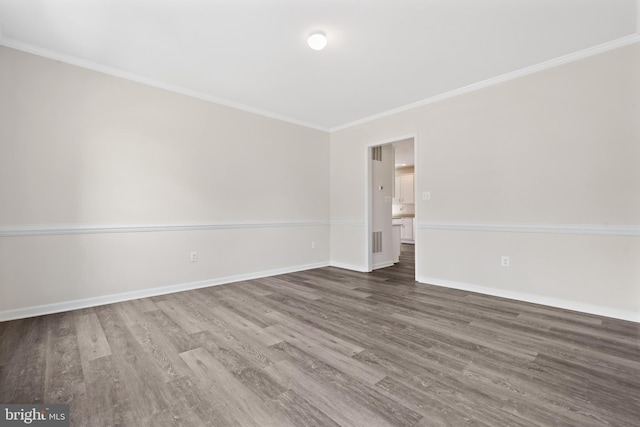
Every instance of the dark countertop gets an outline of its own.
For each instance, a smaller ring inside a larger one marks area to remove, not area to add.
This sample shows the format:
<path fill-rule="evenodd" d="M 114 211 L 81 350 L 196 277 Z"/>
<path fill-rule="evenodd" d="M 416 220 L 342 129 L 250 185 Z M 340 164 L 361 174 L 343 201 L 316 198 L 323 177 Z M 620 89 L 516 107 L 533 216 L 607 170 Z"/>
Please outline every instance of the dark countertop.
<path fill-rule="evenodd" d="M 396 215 L 394 215 L 393 214 L 392 219 L 411 218 L 414 218 L 415 215 L 413 214 L 400 214 Z"/>

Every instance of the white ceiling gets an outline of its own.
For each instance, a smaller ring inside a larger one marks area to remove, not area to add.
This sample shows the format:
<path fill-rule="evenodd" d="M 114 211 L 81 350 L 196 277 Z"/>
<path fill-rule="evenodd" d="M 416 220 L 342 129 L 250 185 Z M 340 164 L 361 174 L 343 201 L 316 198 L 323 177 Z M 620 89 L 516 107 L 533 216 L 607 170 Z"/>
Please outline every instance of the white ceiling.
<path fill-rule="evenodd" d="M 329 130 L 552 59 L 636 34 L 637 0 L 224 0 L 0 0 L 0 44 L 67 61 L 290 121 Z M 318 52 L 307 48 L 306 38 L 314 30 L 323 30 L 330 40 L 326 49 Z"/>
<path fill-rule="evenodd" d="M 403 140 L 392 143 L 395 150 L 394 154 L 395 160 L 395 167 L 413 166 L 415 165 L 414 158 L 414 138 L 409 138 Z"/>

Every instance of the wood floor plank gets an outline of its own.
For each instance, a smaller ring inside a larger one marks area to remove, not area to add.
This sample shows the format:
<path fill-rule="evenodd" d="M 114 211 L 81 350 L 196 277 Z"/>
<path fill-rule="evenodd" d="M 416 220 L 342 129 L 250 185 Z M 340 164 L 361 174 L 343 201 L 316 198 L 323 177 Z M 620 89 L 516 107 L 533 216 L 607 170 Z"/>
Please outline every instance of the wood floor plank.
<path fill-rule="evenodd" d="M 396 380 L 392 375 L 377 383 L 377 387 L 383 394 L 401 402 L 409 408 L 424 416 L 416 426 L 459 426 L 457 425 L 485 426 L 490 427 L 491 425 L 480 419 L 470 417 L 468 412 L 459 410 L 460 403 L 455 399 L 452 399 L 447 396 L 441 397 L 432 393 L 426 393 L 417 387 L 409 385 L 410 383 Z"/>
<path fill-rule="evenodd" d="M 334 350 L 350 357 L 364 350 L 364 348 L 317 328 L 301 323 L 293 318 L 276 311 L 272 311 L 266 315 L 277 323 L 299 333 L 313 338 L 313 340 L 326 347 Z"/>
<path fill-rule="evenodd" d="M 334 280 L 318 278 L 314 280 L 306 280 L 302 283 L 309 289 L 315 290 L 320 294 L 324 296 L 327 294 L 345 296 L 355 298 L 367 298 L 371 296 L 369 292 L 355 288 L 347 287 L 344 282 L 339 282 Z M 357 286 L 356 282 L 351 285 Z"/>
<path fill-rule="evenodd" d="M 274 325 L 267 328 L 270 331 L 282 341 L 286 341 L 302 350 L 312 352 L 315 357 L 342 372 L 365 383 L 374 384 L 386 376 L 384 371 L 375 369 L 364 364 L 357 360 L 324 346 L 319 342 L 284 325 Z"/>
<path fill-rule="evenodd" d="M 465 374 L 483 386 L 492 393 L 517 397 L 508 399 L 503 406 L 505 410 L 516 413 L 533 423 L 540 425 L 548 425 L 552 422 L 567 426 L 582 425 L 589 426 L 602 425 L 602 421 L 582 411 L 580 406 L 573 403 L 578 400 L 586 397 L 582 394 L 584 389 L 577 387 L 575 383 L 568 382 L 560 377 L 554 379 L 545 377 L 546 381 L 540 381 L 541 376 L 534 374 L 523 382 L 523 378 L 527 378 L 528 372 L 521 371 L 520 375 L 496 375 L 495 369 L 488 369 L 472 362 L 465 370 Z M 536 364 L 530 364 L 527 369 L 530 371 L 536 368 Z M 541 372 L 543 370 L 538 367 L 536 371 Z"/>
<path fill-rule="evenodd" d="M 337 423 L 293 390 L 287 388 L 287 391 L 278 396 L 274 401 L 296 426 L 315 427 L 340 427 Z"/>
<path fill-rule="evenodd" d="M 582 390 L 581 384 L 587 383 L 591 387 L 583 389 L 589 401 L 605 406 L 614 414 L 631 416 L 637 415 L 636 408 L 640 408 L 640 387 L 636 381 L 617 378 L 613 383 L 609 377 L 605 377 L 595 370 L 579 364 L 574 364 L 542 354 L 536 358 L 535 364 L 538 368 L 560 380 L 564 383 L 573 385 L 575 389 Z M 621 393 L 621 385 L 625 391 Z M 598 390 L 594 394 L 593 390 Z"/>
<path fill-rule="evenodd" d="M 305 352 L 285 342 L 281 342 L 273 347 L 289 355 L 291 360 L 284 360 L 276 364 L 290 376 L 293 389 L 315 404 L 320 401 L 317 406 L 328 415 L 343 425 L 380 425 L 411 426 L 421 419 L 420 415 L 378 392 L 375 388 L 366 386 L 356 379 L 345 374 Z"/>
<path fill-rule="evenodd" d="M 24 319 L 16 320 L 15 321 L 1 322 L 2 328 L 0 331 L 0 355 L 0 367 L 11 363 L 11 360 L 16 354 L 15 350 L 23 339 L 23 333 L 26 323 Z"/>
<path fill-rule="evenodd" d="M 252 336 L 246 333 L 246 327 L 231 327 L 220 314 L 216 315 L 214 311 L 217 305 L 217 299 L 211 297 L 207 292 L 194 292 L 192 299 L 182 295 L 179 301 L 191 314 L 192 319 L 206 332 L 210 332 L 218 345 L 225 346 L 230 346 L 240 354 L 244 355 L 257 361 L 269 361 L 278 356 L 273 353 L 263 342 L 259 342 Z M 271 337 L 266 339 L 269 344 L 278 341 Z M 268 330 L 263 332 L 268 335 Z"/>
<path fill-rule="evenodd" d="M 5 357 L 6 362 L 0 369 L 0 403 L 30 403 L 39 404 L 44 403 L 45 391 L 47 342 L 48 334 L 46 316 L 16 320 L 15 334 L 10 342 L 13 346 Z M 1 346 L 5 346 L 4 340 Z"/>
<path fill-rule="evenodd" d="M 602 426 L 637 427 L 640 416 L 640 324 L 414 282 L 413 245 L 403 245 L 399 264 L 367 274 L 327 267 L 51 315 L 0 323 L 0 403 L 70 403 L 71 426 L 229 427 L 234 426 L 492 426 Z"/>
<path fill-rule="evenodd" d="M 168 298 L 168 297 L 163 300 L 155 302 L 156 306 L 161 310 L 187 333 L 189 334 L 203 331 L 202 325 L 191 316 L 189 312 L 180 305 L 177 298 Z"/>
<path fill-rule="evenodd" d="M 88 410 L 90 410 L 90 421 L 87 425 L 96 426 L 134 425 L 135 421 L 144 419 L 145 414 L 136 413 L 128 393 L 126 379 L 116 367 L 113 356 L 107 356 L 102 358 L 88 361 L 83 364 L 84 377 L 86 381 Z"/>
<path fill-rule="evenodd" d="M 217 347 L 224 351 L 232 351 L 245 359 L 258 366 L 262 369 L 271 365 L 281 357 L 273 352 L 270 348 L 254 341 L 249 337 L 242 334 L 237 331 L 233 331 L 228 328 L 225 322 L 207 314 L 209 309 L 207 300 L 203 300 L 203 295 L 197 295 L 200 297 L 191 302 L 190 311 L 198 323 L 205 325 L 205 322 L 210 322 L 204 331 L 192 334 L 190 338 L 192 341 L 198 343 L 206 348 L 210 348 L 203 344 L 203 339 L 207 342 L 211 341 L 213 346 Z"/>
<path fill-rule="evenodd" d="M 144 314 L 151 324 L 155 325 L 157 329 L 161 330 L 166 340 L 169 344 L 172 352 L 179 353 L 196 348 L 198 346 L 192 339 L 190 335 L 161 310 L 159 308 L 158 310 L 145 312 Z"/>
<path fill-rule="evenodd" d="M 236 331 L 257 341 L 267 347 L 277 343 L 281 341 L 281 338 L 272 334 L 268 328 L 262 328 L 230 310 L 229 310 L 222 306 L 217 306 L 213 307 L 210 307 L 210 312 L 222 322 L 224 322 L 229 329 Z"/>
<path fill-rule="evenodd" d="M 219 304 L 233 311 L 238 315 L 263 328 L 271 325 L 274 322 L 263 314 L 266 314 L 260 310 L 256 305 L 256 299 L 251 296 L 251 294 L 247 295 L 243 293 L 244 291 L 237 289 L 223 289 L 218 292 L 215 295 Z"/>
<path fill-rule="evenodd" d="M 293 426 L 289 419 L 277 412 L 271 411 L 263 401 L 234 376 L 216 359 L 204 348 L 198 348 L 179 354 L 193 371 L 193 379 L 211 393 L 215 400 L 222 403 L 225 412 L 240 425 L 247 426 L 268 425 Z"/>
<path fill-rule="evenodd" d="M 83 373 L 75 324 L 74 313 L 67 312 L 53 315 L 47 317 L 47 326 L 48 330 L 45 374 L 44 403 L 70 404 L 70 417 L 76 420 L 86 420 L 90 416 L 85 412 L 89 409 L 83 404 L 86 399 L 86 387 Z"/>
<path fill-rule="evenodd" d="M 254 353 L 248 354 L 234 345 L 219 339 L 209 331 L 193 334 L 193 340 L 206 350 L 221 363 L 225 366 L 226 369 L 255 393 L 259 396 L 265 399 L 271 399 L 276 398 L 285 391 L 277 379 L 266 373 L 265 367 L 273 366 L 274 362 L 264 356 L 260 359 L 256 359 Z"/>
<path fill-rule="evenodd" d="M 75 323 L 78 339 L 80 356 L 83 362 L 87 362 L 105 356 L 111 355 L 111 348 L 105 336 L 101 325 L 95 313 L 88 314 L 75 315 Z"/>
<path fill-rule="evenodd" d="M 271 277 L 266 277 L 268 278 L 259 279 L 260 283 L 276 292 L 280 292 L 284 290 L 287 292 L 305 299 L 314 300 L 321 298 L 322 297 L 311 289 L 305 287 L 295 283 L 280 279 Z"/>
<path fill-rule="evenodd" d="M 245 292 L 248 292 L 258 297 L 262 297 L 271 294 L 273 291 L 268 287 L 262 284 L 256 280 L 250 280 L 252 281 L 240 282 L 236 285 L 234 285 L 234 289 L 237 288 Z"/>
<path fill-rule="evenodd" d="M 195 426 L 219 427 L 236 426 L 238 424 L 225 409 L 225 407 L 222 402 L 215 400 L 214 396 L 207 391 L 202 389 L 197 381 L 189 376 L 179 377 L 167 383 L 167 385 L 172 394 L 182 401 L 188 411 L 194 414 L 201 423 L 191 425 Z"/>
<path fill-rule="evenodd" d="M 131 410 L 125 413 L 127 419 L 142 420 L 146 425 L 153 415 L 163 410 L 172 404 L 172 399 L 165 385 L 165 372 L 164 367 L 157 364 L 155 359 L 145 351 L 141 344 L 137 341 L 128 324 L 120 313 L 121 307 L 113 304 L 96 308 L 96 313 L 112 351 L 112 355 L 106 357 L 110 358 L 111 367 L 102 372 L 95 369 L 91 370 L 98 376 L 98 383 L 102 384 L 115 374 L 119 381 L 116 398 L 117 405 L 123 405 L 125 401 L 129 402 Z M 90 360 L 90 366 L 97 366 L 91 363 L 104 358 Z"/>
<path fill-rule="evenodd" d="M 158 310 L 158 308 L 155 304 L 151 298 L 140 298 L 142 299 L 138 299 L 130 301 L 130 303 L 134 305 L 138 311 L 143 312 L 141 313 Z"/>
<path fill-rule="evenodd" d="M 360 345 L 372 348 L 390 347 L 394 349 L 390 352 L 400 358 L 402 354 L 409 353 L 430 359 L 440 359 L 428 350 L 433 346 L 424 341 L 424 338 L 417 337 L 416 333 L 407 334 L 405 329 L 397 329 L 381 328 L 376 325 L 363 324 L 356 320 L 351 320 L 337 314 L 335 315 L 325 310 L 317 309 L 309 304 L 300 308 L 293 298 L 289 298 L 274 306 L 285 311 L 290 315 L 295 317 L 301 322 L 313 320 L 312 324 L 337 336 L 354 341 Z M 500 356 L 494 351 L 463 340 L 459 340 L 448 337 L 445 330 L 437 334 L 432 334 L 434 342 L 439 344 L 443 342 L 462 347 L 473 352 L 479 352 L 490 357 Z M 466 352 L 464 358 L 470 361 L 470 356 Z M 397 352 L 397 348 L 404 348 L 402 353 Z"/>
<path fill-rule="evenodd" d="M 188 369 L 183 360 L 179 357 L 177 352 L 171 341 L 163 330 L 158 328 L 155 324 L 144 312 L 138 311 L 139 306 L 129 302 L 124 302 L 116 307 L 117 312 L 128 326 L 129 331 L 143 350 L 154 363 L 163 376 L 163 381 L 169 381 L 178 376 L 185 375 Z"/>
<path fill-rule="evenodd" d="M 364 408 L 350 400 L 348 394 L 341 394 L 313 376 L 308 374 L 302 369 L 287 360 L 278 363 L 278 369 L 288 377 L 291 389 L 308 401 L 313 403 L 317 408 L 341 426 L 346 427 L 362 427 L 375 425 L 383 427 L 394 425 L 384 420 L 381 420 L 372 412 L 366 408 Z"/>

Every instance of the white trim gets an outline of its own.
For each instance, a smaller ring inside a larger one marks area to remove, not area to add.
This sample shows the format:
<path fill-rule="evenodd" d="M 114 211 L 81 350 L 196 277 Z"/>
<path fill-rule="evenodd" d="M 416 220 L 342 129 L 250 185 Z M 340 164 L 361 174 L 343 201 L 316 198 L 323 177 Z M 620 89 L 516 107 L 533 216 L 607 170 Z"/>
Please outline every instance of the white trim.
<path fill-rule="evenodd" d="M 372 188 L 373 182 L 373 169 L 372 150 L 376 145 L 368 144 L 365 148 L 366 152 L 365 157 L 366 161 L 365 172 L 365 215 L 366 219 L 365 228 L 365 246 L 367 263 L 366 264 L 366 271 L 369 272 L 374 269 L 373 262 L 372 240 L 373 220 L 373 210 L 372 206 L 373 202 L 373 192 Z"/>
<path fill-rule="evenodd" d="M 133 73 L 120 70 L 90 61 L 63 54 L 9 38 L 3 36 L 0 28 L 0 45 L 84 68 L 173 92 L 247 112 L 305 127 L 325 132 L 331 133 L 443 100 L 551 68 L 631 44 L 640 41 L 640 0 L 638 0 L 636 24 L 636 34 L 627 36 L 521 69 L 455 89 L 444 93 L 347 123 L 332 127 L 328 127 L 317 125 L 279 114 L 255 108 L 239 103 L 193 90 L 173 85 Z"/>
<path fill-rule="evenodd" d="M 55 303 L 10 310 L 0 311 L 0 322 L 5 321 L 50 314 L 120 302 L 168 294 L 196 289 L 273 276 L 329 266 L 328 262 L 315 263 L 282 268 L 251 273 L 185 283 L 102 296 Z"/>
<path fill-rule="evenodd" d="M 374 147 L 382 145 L 392 144 L 397 142 L 404 141 L 410 139 L 414 139 L 414 143 L 417 133 L 410 133 L 408 134 L 403 135 L 396 137 L 388 138 L 367 144 L 367 147 Z M 414 159 L 414 164 L 416 160 L 417 159 Z"/>
<path fill-rule="evenodd" d="M 329 222 L 284 222 L 280 223 L 230 223 L 210 224 L 152 225 L 60 225 L 8 227 L 0 228 L 0 237 L 12 237 L 35 236 L 89 234 L 122 233 L 157 232 L 182 231 L 195 231 L 229 229 L 271 228 L 309 227 L 324 226 L 330 225 Z"/>
<path fill-rule="evenodd" d="M 408 139 L 412 139 L 414 144 L 414 174 L 417 167 L 417 133 L 413 132 L 408 134 L 367 143 L 365 146 L 366 153 L 365 174 L 365 211 L 366 221 L 365 225 L 366 229 L 365 237 L 365 241 L 367 261 L 367 273 L 379 267 L 374 266 L 373 260 L 371 235 L 373 229 L 372 225 L 373 221 L 372 202 L 372 184 L 373 180 L 372 175 L 372 170 L 371 148 L 379 146 L 392 144 L 395 142 L 403 141 Z M 414 184 L 414 194 L 416 188 Z"/>
<path fill-rule="evenodd" d="M 640 41 L 640 29 L 637 33 L 614 40 L 546 61 L 511 72 L 468 85 L 409 104 L 405 105 L 380 113 L 330 128 L 329 132 L 335 132 L 410 110 L 481 89 L 552 68 L 612 50 Z"/>
<path fill-rule="evenodd" d="M 395 263 L 392 261 L 384 261 L 386 262 L 377 263 L 373 265 L 373 270 L 390 267 L 394 265 Z"/>
<path fill-rule="evenodd" d="M 420 236 L 415 227 L 418 218 L 420 218 L 421 206 L 423 202 L 421 197 L 422 191 L 420 190 L 422 168 L 417 165 L 424 163 L 420 161 L 419 152 L 418 133 L 416 132 L 413 137 L 414 145 L 414 217 L 413 224 L 414 228 L 413 232 L 414 236 L 414 256 L 416 261 L 414 264 L 414 279 L 420 276 L 420 247 L 419 242 Z"/>
<path fill-rule="evenodd" d="M 454 223 L 419 223 L 419 229 L 440 230 L 473 231 L 496 232 L 531 233 L 554 234 L 597 235 L 638 237 L 640 235 L 640 225 L 594 225 L 572 224 L 550 224 L 538 225 L 516 224 L 476 224 Z"/>
<path fill-rule="evenodd" d="M 361 266 L 353 264 L 344 263 L 337 261 L 333 261 L 333 260 L 328 264 L 332 267 L 340 268 L 342 269 L 360 272 L 366 273 L 369 272 L 366 268 L 364 268 Z"/>
<path fill-rule="evenodd" d="M 640 312 L 628 311 L 602 306 L 561 299 L 516 291 L 494 288 L 473 284 L 464 283 L 423 276 L 418 278 L 418 282 L 443 287 L 469 291 L 497 297 L 505 298 L 537 304 L 585 313 L 630 321 L 636 322 L 640 322 Z"/>
<path fill-rule="evenodd" d="M 133 73 L 121 70 L 87 60 L 64 54 L 52 51 L 48 49 L 26 43 L 5 37 L 0 34 L 0 45 L 21 51 L 33 54 L 102 73 L 158 88 L 232 108 L 243 111 L 305 127 L 326 132 L 330 132 L 328 128 L 296 119 L 283 115 L 260 109 L 222 98 L 214 96 L 198 91 L 181 87 Z"/>

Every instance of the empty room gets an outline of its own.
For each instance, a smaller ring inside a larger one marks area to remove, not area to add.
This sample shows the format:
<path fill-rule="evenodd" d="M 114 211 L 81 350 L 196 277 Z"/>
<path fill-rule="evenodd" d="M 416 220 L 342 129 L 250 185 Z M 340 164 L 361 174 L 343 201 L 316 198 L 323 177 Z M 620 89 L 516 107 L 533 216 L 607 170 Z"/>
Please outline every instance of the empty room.
<path fill-rule="evenodd" d="M 64 0 L 0 0 L 0 426 L 417 426 L 638 426 L 640 421 L 640 0 Z"/>

